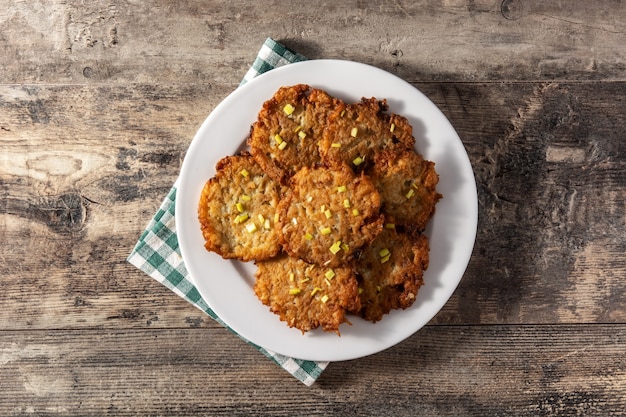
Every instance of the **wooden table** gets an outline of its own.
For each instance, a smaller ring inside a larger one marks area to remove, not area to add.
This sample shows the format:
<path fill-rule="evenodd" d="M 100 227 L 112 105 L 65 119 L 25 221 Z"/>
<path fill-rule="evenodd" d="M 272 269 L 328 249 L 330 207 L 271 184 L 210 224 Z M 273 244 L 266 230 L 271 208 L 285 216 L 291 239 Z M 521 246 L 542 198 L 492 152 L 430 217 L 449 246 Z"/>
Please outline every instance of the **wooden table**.
<path fill-rule="evenodd" d="M 461 416 L 466 415 L 624 415 L 626 408 L 626 117 L 626 3 L 617 1 L 547 2 L 537 0 L 280 2 L 210 1 L 7 1 L 0 9 L 0 218 L 2 277 L 0 325 L 0 416 L 173 415 Z M 379 354 L 348 362 L 332 363 L 312 387 L 306 387 L 221 326 L 126 262 L 126 257 L 177 176 L 190 139 L 211 110 L 237 86 L 268 35 L 311 58 L 340 58 L 376 65 L 411 82 L 441 108 L 461 137 L 473 165 L 479 193 L 479 228 L 473 256 L 457 292 L 429 325 L 402 343 Z"/>

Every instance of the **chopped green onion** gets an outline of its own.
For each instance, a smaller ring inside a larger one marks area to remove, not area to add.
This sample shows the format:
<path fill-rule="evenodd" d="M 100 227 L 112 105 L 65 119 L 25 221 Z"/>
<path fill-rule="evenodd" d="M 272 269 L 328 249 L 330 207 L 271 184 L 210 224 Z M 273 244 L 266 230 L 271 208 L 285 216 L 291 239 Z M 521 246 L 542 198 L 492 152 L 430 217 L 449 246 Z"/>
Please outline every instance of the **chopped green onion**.
<path fill-rule="evenodd" d="M 332 254 L 335 255 L 341 250 L 341 241 L 338 241 L 331 245 L 329 249 Z"/>
<path fill-rule="evenodd" d="M 358 166 L 364 162 L 364 159 L 358 156 L 352 161 L 355 166 Z"/>
<path fill-rule="evenodd" d="M 243 223 L 248 220 L 249 216 L 247 213 L 242 213 L 235 218 L 234 223 L 237 224 Z"/>
<path fill-rule="evenodd" d="M 288 115 L 290 115 L 294 112 L 295 108 L 290 104 L 288 102 L 283 108 L 284 113 Z"/>

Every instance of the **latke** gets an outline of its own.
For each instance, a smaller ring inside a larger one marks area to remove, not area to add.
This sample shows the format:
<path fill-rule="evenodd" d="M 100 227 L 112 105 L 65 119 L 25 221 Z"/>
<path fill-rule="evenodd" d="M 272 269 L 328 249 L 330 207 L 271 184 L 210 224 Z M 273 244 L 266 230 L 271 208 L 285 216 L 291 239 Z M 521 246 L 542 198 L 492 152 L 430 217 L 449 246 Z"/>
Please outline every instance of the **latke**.
<path fill-rule="evenodd" d="M 420 234 L 411 234 L 398 231 L 386 227 L 384 231 L 369 245 L 362 252 L 355 262 L 355 268 L 358 275 L 360 290 L 361 309 L 359 315 L 369 321 L 375 322 L 381 320 L 384 315 L 395 309 L 404 309 L 410 307 L 414 302 L 423 283 L 423 272 L 427 269 L 429 261 L 429 248 L 427 236 Z"/>
<path fill-rule="evenodd" d="M 321 161 L 318 148 L 318 143 L 327 125 L 328 114 L 337 106 L 338 100 L 331 97 L 324 91 L 312 88 L 307 85 L 301 84 L 293 86 L 280 88 L 271 99 L 266 101 L 258 115 L 257 121 L 253 124 L 248 141 L 250 152 L 265 172 L 277 181 L 284 183 L 302 167 L 311 167 L 319 165 Z"/>
<path fill-rule="evenodd" d="M 268 259 L 278 254 L 280 247 L 277 231 L 274 227 L 274 218 L 281 194 L 280 185 L 263 172 L 250 154 L 244 152 L 240 155 L 224 157 L 216 165 L 216 175 L 207 181 L 202 191 L 198 211 L 198 215 L 206 249 L 217 253 L 224 258 L 245 261 Z"/>
<path fill-rule="evenodd" d="M 424 229 L 434 213 L 436 203 L 442 196 L 435 190 L 439 179 L 434 167 L 434 163 L 425 159 L 412 149 L 399 152 L 385 151 L 378 154 L 370 174 L 372 181 L 380 193 L 383 202 L 382 209 L 388 222 L 406 226 L 410 226 L 420 231 Z"/>
<path fill-rule="evenodd" d="M 279 316 L 288 326 L 297 328 L 303 333 L 321 327 L 325 331 L 331 331 L 339 334 L 339 326 L 347 321 L 346 312 L 360 310 L 360 301 L 358 293 L 358 284 L 352 269 L 344 267 L 334 268 L 322 267 L 310 264 L 300 260 L 283 255 L 268 261 L 257 262 L 256 282 L 254 288 L 255 293 L 262 303 L 270 307 L 271 311 Z"/>
<path fill-rule="evenodd" d="M 380 212 L 381 201 L 379 194 L 367 176 L 354 174 L 347 166 L 339 166 L 334 169 L 323 167 L 313 169 L 303 168 L 294 176 L 291 185 L 278 205 L 279 220 L 278 225 L 284 249 L 291 256 L 302 259 L 309 263 L 334 267 L 341 265 L 350 260 L 354 251 L 372 241 L 382 230 L 383 218 Z"/>
<path fill-rule="evenodd" d="M 436 204 L 442 196 L 436 190 L 439 180 L 433 162 L 425 160 L 415 149 L 412 126 L 404 116 L 388 113 L 387 101 L 374 98 L 363 98 L 358 102 L 349 104 L 307 84 L 281 87 L 264 103 L 251 127 L 247 141 L 250 151 L 223 158 L 217 163 L 215 176 L 207 181 L 201 193 L 198 214 L 206 249 L 217 253 L 224 258 L 256 262 L 254 291 L 259 300 L 288 325 L 304 333 L 318 328 L 339 334 L 339 328 L 352 314 L 375 323 L 395 309 L 404 309 L 413 305 L 423 283 L 423 274 L 429 264 L 429 241 L 422 233 L 434 213 Z"/>
<path fill-rule="evenodd" d="M 382 151 L 400 151 L 413 148 L 415 140 L 412 135 L 412 129 L 406 118 L 394 114 L 390 115 L 386 113 L 387 107 L 386 101 L 373 98 L 367 99 L 363 98 L 360 102 L 352 104 L 341 103 L 328 117 L 328 126 L 320 142 L 320 153 L 325 164 L 335 166 L 344 163 L 357 172 L 366 171 L 372 165 L 375 155 Z"/>

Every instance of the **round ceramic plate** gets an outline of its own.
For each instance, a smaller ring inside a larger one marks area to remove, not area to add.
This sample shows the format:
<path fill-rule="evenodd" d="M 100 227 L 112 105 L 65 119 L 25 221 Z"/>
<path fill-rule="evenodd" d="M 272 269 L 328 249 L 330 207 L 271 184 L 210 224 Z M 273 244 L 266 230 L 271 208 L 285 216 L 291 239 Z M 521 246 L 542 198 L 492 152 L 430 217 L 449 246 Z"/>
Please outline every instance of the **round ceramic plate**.
<path fill-rule="evenodd" d="M 219 104 L 200 127 L 189 148 L 183 163 L 178 188 L 175 211 L 177 232 L 184 262 L 201 295 L 226 324 L 246 339 L 268 350 L 294 358 L 319 361 L 349 360 L 376 353 L 392 346 L 412 335 L 434 317 L 453 293 L 464 273 L 472 252 L 477 228 L 477 194 L 472 168 L 462 142 L 448 120 L 430 100 L 414 87 L 396 76 L 375 67 L 354 62 L 335 60 L 315 60 L 288 65 L 269 71 L 237 89 Z M 430 265 L 424 276 L 425 283 L 412 307 L 392 312 L 375 324 L 356 317 L 350 317 L 351 325 L 345 324 L 340 327 L 341 336 L 317 330 L 302 334 L 298 329 L 290 328 L 257 299 L 253 291 L 255 265 L 227 260 L 205 250 L 197 215 L 197 208 L 202 186 L 215 173 L 214 164 L 224 156 L 234 154 L 244 148 L 249 130 L 264 102 L 270 98 L 278 88 L 299 83 L 322 89 L 347 102 L 357 102 L 364 96 L 388 100 L 389 111 L 407 117 L 413 128 L 417 151 L 434 162 L 440 178 L 437 190 L 444 196 L 437 205 L 435 214 L 426 231 L 430 239 Z"/>

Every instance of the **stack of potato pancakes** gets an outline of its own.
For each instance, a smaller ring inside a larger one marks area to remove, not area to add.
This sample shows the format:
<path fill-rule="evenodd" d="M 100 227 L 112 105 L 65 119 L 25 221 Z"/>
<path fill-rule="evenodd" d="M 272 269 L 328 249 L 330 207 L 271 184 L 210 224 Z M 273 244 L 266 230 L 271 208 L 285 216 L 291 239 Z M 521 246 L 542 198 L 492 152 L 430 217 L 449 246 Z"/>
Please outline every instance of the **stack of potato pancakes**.
<path fill-rule="evenodd" d="M 339 334 L 339 327 L 351 314 L 375 322 L 394 309 L 405 309 L 413 304 L 423 283 L 423 274 L 428 266 L 429 244 L 423 231 L 434 213 L 437 201 L 442 197 L 436 190 L 438 179 L 433 162 L 425 160 L 415 149 L 415 141 L 409 121 L 402 116 L 388 113 L 386 101 L 367 97 L 356 103 L 347 103 L 319 89 L 300 84 L 281 88 L 262 107 L 247 139 L 249 150 L 222 159 L 217 163 L 215 176 L 207 181 L 200 198 L 198 213 L 206 249 L 217 253 L 224 258 L 255 262 L 257 268 L 254 291 L 259 299 L 290 326 L 305 332 L 319 327 Z"/>

